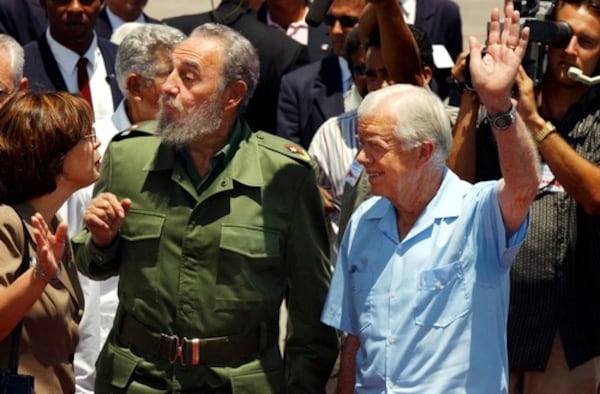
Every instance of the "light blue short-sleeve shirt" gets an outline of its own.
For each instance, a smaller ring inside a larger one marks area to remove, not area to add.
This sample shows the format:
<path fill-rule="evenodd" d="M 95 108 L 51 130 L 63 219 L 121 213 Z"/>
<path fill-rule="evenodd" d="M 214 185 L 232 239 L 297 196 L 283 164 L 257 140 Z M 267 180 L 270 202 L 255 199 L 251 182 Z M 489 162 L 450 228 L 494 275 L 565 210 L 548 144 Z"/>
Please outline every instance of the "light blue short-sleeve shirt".
<path fill-rule="evenodd" d="M 461 180 L 446 168 L 440 189 L 402 241 L 398 238 L 395 209 L 387 199 L 379 197 L 371 198 L 360 206 L 350 221 L 341 246 L 332 282 L 322 315 L 322 322 L 359 337 L 361 345 L 356 358 L 356 393 L 507 393 L 508 368 L 506 345 L 506 329 L 509 295 L 509 271 L 511 263 L 525 237 L 528 220 L 524 222 L 518 231 L 507 239 L 497 197 L 498 181 L 484 182 L 473 185 Z"/>

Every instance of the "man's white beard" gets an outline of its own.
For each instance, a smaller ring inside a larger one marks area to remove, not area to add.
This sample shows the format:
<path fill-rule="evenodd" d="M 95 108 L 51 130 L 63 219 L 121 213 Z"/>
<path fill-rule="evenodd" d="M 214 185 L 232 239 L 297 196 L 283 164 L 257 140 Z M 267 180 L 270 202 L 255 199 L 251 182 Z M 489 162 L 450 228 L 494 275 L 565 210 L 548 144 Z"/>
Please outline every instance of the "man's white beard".
<path fill-rule="evenodd" d="M 202 136 L 209 135 L 217 131 L 221 124 L 224 110 L 220 107 L 220 100 L 221 94 L 217 91 L 210 99 L 193 110 L 188 113 L 176 102 L 169 96 L 163 96 L 160 101 L 160 108 L 158 116 L 157 134 L 167 142 L 173 144 L 179 148 L 186 147 L 194 140 Z M 168 113 L 165 109 L 166 102 L 178 111 L 178 115 L 175 120 L 171 120 Z"/>

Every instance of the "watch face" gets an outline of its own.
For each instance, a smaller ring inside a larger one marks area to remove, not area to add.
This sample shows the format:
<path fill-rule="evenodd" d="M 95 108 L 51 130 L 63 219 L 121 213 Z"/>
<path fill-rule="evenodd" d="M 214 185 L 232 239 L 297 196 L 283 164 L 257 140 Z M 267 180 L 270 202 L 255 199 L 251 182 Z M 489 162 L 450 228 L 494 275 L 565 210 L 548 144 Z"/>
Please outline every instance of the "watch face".
<path fill-rule="evenodd" d="M 493 128 L 501 130 L 508 128 L 515 121 L 516 115 L 516 111 L 513 106 L 510 111 L 506 113 L 502 113 L 495 116 L 490 119 L 490 123 Z"/>
<path fill-rule="evenodd" d="M 510 114 L 506 114 L 499 116 L 494 119 L 494 127 L 499 128 L 501 129 L 506 128 L 512 124 L 513 120 Z"/>

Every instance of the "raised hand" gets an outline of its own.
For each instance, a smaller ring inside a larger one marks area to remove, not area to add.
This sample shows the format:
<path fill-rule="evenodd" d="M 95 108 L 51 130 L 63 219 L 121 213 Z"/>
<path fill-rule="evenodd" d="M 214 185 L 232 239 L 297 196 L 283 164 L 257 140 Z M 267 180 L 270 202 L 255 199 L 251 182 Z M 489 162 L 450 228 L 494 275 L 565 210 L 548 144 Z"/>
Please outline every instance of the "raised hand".
<path fill-rule="evenodd" d="M 34 237 L 37 248 L 38 269 L 40 269 L 46 277 L 51 278 L 57 277 L 61 269 L 60 265 L 62 257 L 64 253 L 68 227 L 66 223 L 60 223 L 53 235 L 49 228 L 41 213 L 36 213 L 31 219 Z"/>
<path fill-rule="evenodd" d="M 470 72 L 473 84 L 482 102 L 490 113 L 496 113 L 503 112 L 510 108 L 510 95 L 517 71 L 525 54 L 529 35 L 529 28 L 521 29 L 519 12 L 514 10 L 512 1 L 506 1 L 504 26 L 502 29 L 499 17 L 499 11 L 495 8 L 491 14 L 491 20 L 485 54 L 482 58 L 482 46 L 475 37 L 471 36 L 469 40 L 470 48 Z"/>
<path fill-rule="evenodd" d="M 101 193 L 91 201 L 84 215 L 84 224 L 91 233 L 94 244 L 100 247 L 105 247 L 111 244 L 118 233 L 123 222 L 131 205 L 131 200 L 127 198 L 119 201 L 115 195 L 111 193 Z"/>

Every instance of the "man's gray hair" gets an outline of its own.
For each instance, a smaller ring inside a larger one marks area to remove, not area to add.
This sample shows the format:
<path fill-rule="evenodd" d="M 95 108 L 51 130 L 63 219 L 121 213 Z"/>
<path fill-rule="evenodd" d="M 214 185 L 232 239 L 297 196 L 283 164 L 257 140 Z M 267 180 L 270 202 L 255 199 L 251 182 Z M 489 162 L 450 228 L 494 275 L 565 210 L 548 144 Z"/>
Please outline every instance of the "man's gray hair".
<path fill-rule="evenodd" d="M 395 124 L 394 137 L 400 141 L 406 150 L 417 146 L 424 142 L 431 141 L 436 146 L 430 162 L 437 167 L 442 168 L 449 153 L 452 142 L 451 125 L 449 117 L 441 100 L 433 93 L 421 87 L 405 84 L 396 84 L 370 93 L 364 98 L 359 107 L 358 112 L 358 118 L 375 116 L 383 114 L 391 116 Z"/>
<path fill-rule="evenodd" d="M 0 34 L 0 48 L 5 49 L 8 53 L 12 70 L 11 70 L 14 82 L 15 87 L 19 87 L 23 77 L 24 59 L 24 51 L 22 47 L 14 38 L 9 35 L 5 34 Z"/>
<path fill-rule="evenodd" d="M 115 74 L 117 82 L 121 91 L 125 94 L 127 89 L 126 83 L 127 77 L 130 73 L 135 73 L 146 79 L 153 79 L 160 70 L 158 68 L 161 64 L 160 60 L 164 55 L 169 59 L 173 48 L 187 38 L 184 33 L 177 29 L 166 25 L 147 23 L 137 27 L 125 36 L 119 45 L 117 52 L 115 64 Z"/>
<path fill-rule="evenodd" d="M 194 29 L 190 35 L 190 38 L 214 38 L 223 41 L 223 72 L 221 86 L 223 88 L 235 81 L 240 80 L 245 82 L 248 89 L 244 98 L 239 107 L 240 113 L 244 110 L 253 94 L 258 82 L 259 74 L 259 61 L 257 51 L 253 45 L 242 35 L 236 31 L 222 24 L 206 23 Z"/>

